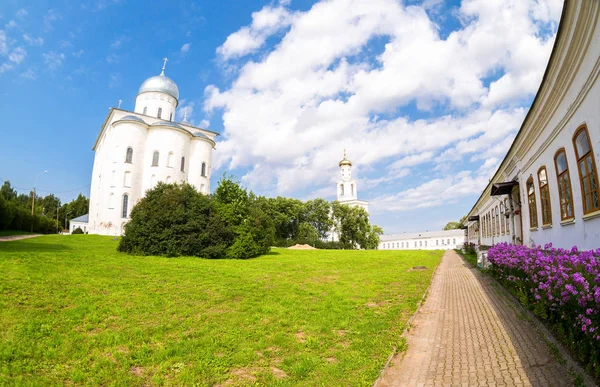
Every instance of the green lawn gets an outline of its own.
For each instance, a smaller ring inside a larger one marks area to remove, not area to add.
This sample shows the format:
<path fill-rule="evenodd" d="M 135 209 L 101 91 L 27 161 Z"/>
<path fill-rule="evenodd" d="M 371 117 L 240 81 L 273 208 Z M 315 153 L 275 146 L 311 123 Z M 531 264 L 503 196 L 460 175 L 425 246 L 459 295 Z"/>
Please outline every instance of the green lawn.
<path fill-rule="evenodd" d="M 249 384 L 287 386 L 370 386 L 377 377 L 427 286 L 434 268 L 440 261 L 442 251 L 306 251 L 275 249 L 271 254 L 250 260 L 208 260 L 193 258 L 134 257 L 115 252 L 117 243 L 112 238 L 87 235 L 52 235 L 19 241 L 0 243 L 0 385 L 172 385 L 229 386 Z M 415 265 L 426 265 L 429 270 L 411 271 Z"/>

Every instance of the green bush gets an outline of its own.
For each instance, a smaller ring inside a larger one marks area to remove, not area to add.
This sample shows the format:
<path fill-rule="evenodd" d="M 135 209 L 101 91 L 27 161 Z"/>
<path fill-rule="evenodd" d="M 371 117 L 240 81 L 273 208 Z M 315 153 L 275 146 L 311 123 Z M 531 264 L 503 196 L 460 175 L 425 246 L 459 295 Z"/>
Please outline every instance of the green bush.
<path fill-rule="evenodd" d="M 189 183 L 180 185 L 159 183 L 155 188 L 147 192 L 145 197 L 131 210 L 131 219 L 125 227 L 125 231 L 117 250 L 140 255 L 181 256 L 195 256 L 207 258 L 228 258 L 245 259 L 268 253 L 273 242 L 273 223 L 258 207 L 253 205 L 253 201 L 241 187 L 230 180 L 222 181 L 216 191 L 220 193 L 213 198 L 199 193 Z"/>
<path fill-rule="evenodd" d="M 71 234 L 73 235 L 84 234 L 83 230 L 79 227 L 78 227 L 76 228 L 75 228 Z"/>

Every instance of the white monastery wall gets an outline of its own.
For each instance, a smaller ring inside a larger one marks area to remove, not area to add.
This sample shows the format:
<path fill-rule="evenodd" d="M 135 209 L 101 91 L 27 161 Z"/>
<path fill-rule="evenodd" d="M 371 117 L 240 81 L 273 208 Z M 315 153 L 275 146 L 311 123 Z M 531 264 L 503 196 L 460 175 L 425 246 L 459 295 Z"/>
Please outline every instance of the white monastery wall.
<path fill-rule="evenodd" d="M 600 2 L 566 2 L 554 49 L 541 85 L 533 104 L 512 146 L 492 180 L 469 214 L 469 220 L 464 223 L 468 228 L 469 241 L 483 245 L 492 245 L 499 242 L 544 245 L 551 242 L 555 247 L 570 248 L 575 245 L 580 249 L 595 249 L 600 247 L 600 208 L 592 203 L 600 196 L 598 185 L 598 166 L 600 162 L 600 58 Z M 582 134 L 582 130 L 587 132 L 591 149 L 591 157 L 577 156 L 574 136 Z M 507 222 L 511 228 L 497 229 L 489 219 L 495 219 L 496 206 L 501 201 L 508 204 L 508 211 L 500 209 L 501 215 L 508 214 Z M 495 184 L 512 181 L 519 183 L 509 192 L 495 196 L 490 196 Z M 558 165 L 562 153 L 566 159 L 566 172 L 558 171 Z M 591 182 L 581 178 L 591 170 Z M 584 206 L 586 198 L 592 205 Z M 543 177 L 544 170 L 547 177 L 547 185 Z"/>

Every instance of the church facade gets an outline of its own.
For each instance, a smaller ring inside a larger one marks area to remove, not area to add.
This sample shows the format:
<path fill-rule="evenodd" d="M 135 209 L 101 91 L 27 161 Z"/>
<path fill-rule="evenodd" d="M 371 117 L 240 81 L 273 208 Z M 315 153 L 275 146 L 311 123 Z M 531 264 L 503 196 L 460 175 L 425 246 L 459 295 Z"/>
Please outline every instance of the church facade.
<path fill-rule="evenodd" d="M 600 1 L 566 1 L 551 56 L 541 84 L 530 109 L 509 151 L 480 197 L 469 212 L 465 223 L 468 242 L 488 246 L 502 242 L 527 245 L 544 245 L 550 243 L 554 246 L 569 249 L 574 246 L 587 250 L 600 248 L 600 188 L 597 169 L 600 162 L 600 16 Z"/>
<path fill-rule="evenodd" d="M 209 194 L 213 151 L 217 133 L 193 126 L 185 120 L 181 122 L 174 121 L 179 100 L 179 90 L 175 82 L 164 75 L 164 65 L 161 73 L 144 81 L 138 91 L 133 112 L 112 107 L 103 124 L 93 148 L 95 153 L 90 194 L 90 203 L 87 229 L 91 234 L 120 235 L 129 219 L 131 208 L 144 196 L 146 191 L 154 187 L 158 182 L 173 183 L 187 182 L 192 185 L 201 193 Z"/>

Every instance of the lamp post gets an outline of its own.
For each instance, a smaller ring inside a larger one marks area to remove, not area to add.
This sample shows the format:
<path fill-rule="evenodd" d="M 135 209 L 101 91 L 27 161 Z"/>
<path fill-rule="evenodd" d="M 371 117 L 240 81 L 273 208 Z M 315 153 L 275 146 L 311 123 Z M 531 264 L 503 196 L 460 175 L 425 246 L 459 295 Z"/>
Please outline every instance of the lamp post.
<path fill-rule="evenodd" d="M 72 211 L 73 210 L 69 211 L 68 211 L 65 216 L 65 229 L 67 229 L 67 220 L 68 216 Z"/>
<path fill-rule="evenodd" d="M 33 193 L 32 202 L 32 209 L 31 216 L 32 214 L 31 232 L 33 232 L 34 218 L 34 212 L 35 202 L 36 190 L 37 180 L 39 177 L 41 175 L 48 172 L 47 170 L 44 171 L 39 173 L 36 177 L 34 181 Z"/>

